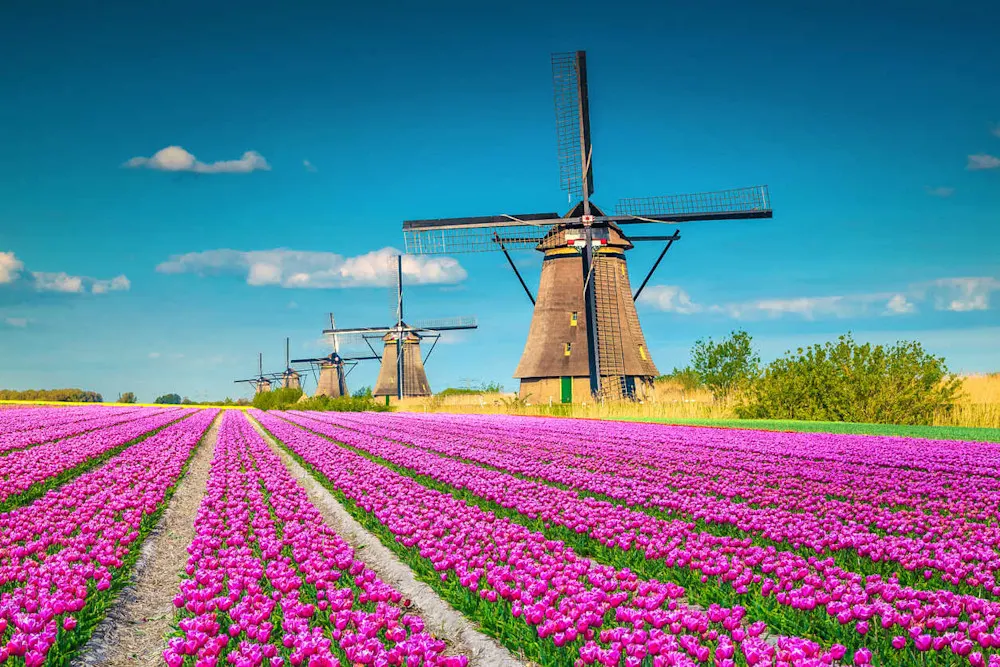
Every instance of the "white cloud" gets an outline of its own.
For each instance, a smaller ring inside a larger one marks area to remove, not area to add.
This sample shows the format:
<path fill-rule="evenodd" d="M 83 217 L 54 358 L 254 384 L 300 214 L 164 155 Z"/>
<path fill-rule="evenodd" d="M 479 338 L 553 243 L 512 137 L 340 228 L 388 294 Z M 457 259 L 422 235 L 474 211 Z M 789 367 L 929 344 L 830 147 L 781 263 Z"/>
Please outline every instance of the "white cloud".
<path fill-rule="evenodd" d="M 915 312 L 916 308 L 915 304 L 908 300 L 906 296 L 902 294 L 896 294 L 890 299 L 886 305 L 886 310 L 884 314 L 888 315 L 907 314 Z"/>
<path fill-rule="evenodd" d="M 640 295 L 639 301 L 650 305 L 658 310 L 683 314 L 699 313 L 702 309 L 700 305 L 693 303 L 686 291 L 678 286 L 669 285 L 647 287 Z"/>
<path fill-rule="evenodd" d="M 185 171 L 199 173 L 247 173 L 259 170 L 267 171 L 271 168 L 265 159 L 255 151 L 245 151 L 240 159 L 219 161 L 212 163 L 205 163 L 196 159 L 194 155 L 179 146 L 169 146 L 158 151 L 151 157 L 133 157 L 122 165 L 128 168 L 146 168 L 164 171 L 180 172 Z"/>
<path fill-rule="evenodd" d="M 28 326 L 29 320 L 28 318 L 12 317 L 6 317 L 4 321 L 8 326 L 19 328 L 24 328 Z"/>
<path fill-rule="evenodd" d="M 714 313 L 721 313 L 736 319 L 780 318 L 786 315 L 793 315 L 808 320 L 826 317 L 843 318 L 865 315 L 871 312 L 874 305 L 880 302 L 887 305 L 892 295 L 878 293 L 866 294 L 803 297 L 796 297 L 784 299 L 765 299 L 711 306 L 708 310 Z"/>
<path fill-rule="evenodd" d="M 104 280 L 83 276 L 71 275 L 65 272 L 54 272 L 30 271 L 30 282 L 36 291 L 43 292 L 53 292 L 70 294 L 86 292 L 88 287 L 93 294 L 101 294 L 111 291 L 120 291 L 130 289 L 130 282 L 125 275 L 120 275 L 112 279 Z M 24 264 L 17 258 L 13 252 L 0 252 L 0 285 L 11 283 L 18 279 Z"/>
<path fill-rule="evenodd" d="M 399 253 L 393 248 L 384 248 L 358 256 L 345 257 L 336 253 L 279 249 L 256 251 L 244 251 L 222 249 L 176 255 L 156 267 L 160 273 L 192 273 L 200 275 L 215 273 L 236 273 L 245 275 L 247 284 L 254 286 L 278 286 L 286 288 L 333 288 L 387 286 L 393 284 L 394 270 L 390 268 L 389 259 Z M 468 274 L 454 258 L 404 255 L 402 264 L 404 284 L 430 284 L 455 283 L 465 279 Z"/>
<path fill-rule="evenodd" d="M 440 337 L 438 342 L 443 345 L 462 344 L 472 340 L 471 332 L 463 330 L 456 331 L 446 331 L 440 332 Z"/>
<path fill-rule="evenodd" d="M 17 259 L 13 252 L 0 252 L 0 284 L 4 284 L 12 282 L 17 279 L 19 273 L 23 266 L 23 262 Z"/>
<path fill-rule="evenodd" d="M 148 354 L 148 358 L 152 359 L 156 359 L 160 357 L 162 353 L 156 352 L 151 352 Z"/>
<path fill-rule="evenodd" d="M 130 289 L 130 281 L 126 276 L 120 275 L 112 279 L 105 280 L 82 276 L 71 275 L 64 272 L 31 272 L 35 290 L 42 292 L 53 292 L 71 294 L 77 294 L 89 291 L 94 294 L 102 294 L 112 291 L 126 291 Z"/>
<path fill-rule="evenodd" d="M 974 155 L 969 155 L 968 157 L 967 170 L 983 170 L 994 169 L 1000 167 L 1000 158 L 987 154 L 978 154 Z"/>
<path fill-rule="evenodd" d="M 35 289 L 39 291 L 47 291 L 67 293 L 79 293 L 84 291 L 83 282 L 83 278 L 79 276 L 72 276 L 64 272 L 32 272 Z"/>
<path fill-rule="evenodd" d="M 963 278 L 946 278 L 912 285 L 903 292 L 881 292 L 840 295 L 798 297 L 779 299 L 762 299 L 705 306 L 693 302 L 682 288 L 675 286 L 655 286 L 644 291 L 639 300 L 657 310 L 685 315 L 704 312 L 724 315 L 736 319 L 779 318 L 785 316 L 795 316 L 805 319 L 861 317 L 874 315 L 889 316 L 913 314 L 918 311 L 917 303 L 930 300 L 936 310 L 960 312 L 989 309 L 991 292 L 1000 291 L 1000 281 L 992 277 L 967 277 Z"/>
<path fill-rule="evenodd" d="M 130 289 L 131 284 L 128 278 L 122 274 L 110 280 L 94 280 L 91 286 L 91 292 L 97 294 L 102 294 L 111 291 L 126 291 Z"/>
<path fill-rule="evenodd" d="M 956 190 L 952 187 L 936 187 L 932 188 L 928 187 L 926 191 L 928 195 L 936 197 L 945 198 L 952 196 Z"/>
<path fill-rule="evenodd" d="M 934 281 L 926 286 L 933 298 L 936 309 L 958 312 L 962 312 L 989 309 L 991 292 L 1000 290 L 1000 281 L 991 277 L 966 277 L 964 278 L 947 278 Z"/>
<path fill-rule="evenodd" d="M 991 131 L 995 136 L 1000 137 L 1000 123 L 999 123 L 997 124 L 996 124 L 991 127 Z"/>
<path fill-rule="evenodd" d="M 317 168 L 308 160 L 303 160 L 303 165 L 306 170 L 310 172 L 316 172 Z"/>

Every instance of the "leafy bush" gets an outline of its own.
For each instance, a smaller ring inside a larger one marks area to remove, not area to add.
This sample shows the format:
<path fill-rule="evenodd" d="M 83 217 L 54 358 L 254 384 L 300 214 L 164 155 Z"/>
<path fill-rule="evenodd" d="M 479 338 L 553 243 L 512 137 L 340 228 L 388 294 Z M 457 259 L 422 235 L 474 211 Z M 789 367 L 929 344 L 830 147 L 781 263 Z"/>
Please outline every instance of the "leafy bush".
<path fill-rule="evenodd" d="M 338 411 L 351 412 L 374 411 L 389 411 L 388 407 L 380 403 L 368 392 L 368 396 L 362 395 L 345 396 L 333 398 L 328 396 L 317 396 L 303 399 L 303 393 L 301 389 L 295 388 L 283 388 L 268 392 L 263 392 L 254 396 L 253 407 L 263 410 L 285 410 L 289 409 L 319 411 Z"/>
<path fill-rule="evenodd" d="M 181 396 L 175 393 L 171 393 L 157 397 L 154 401 L 155 404 L 170 404 L 177 405 L 181 404 L 182 400 Z"/>
<path fill-rule="evenodd" d="M 279 409 L 277 410 L 285 409 L 294 404 L 303 396 L 303 389 L 290 387 L 288 388 L 281 388 L 270 391 L 260 392 L 255 395 L 252 402 L 253 407 L 263 410 Z"/>
<path fill-rule="evenodd" d="M 692 349 L 692 369 L 702 384 L 712 392 L 714 398 L 718 400 L 726 398 L 735 392 L 747 389 L 759 373 L 760 359 L 752 347 L 752 337 L 745 331 L 732 331 L 729 336 L 717 344 L 712 339 L 696 341 Z"/>
<path fill-rule="evenodd" d="M 352 393 L 352 397 L 357 398 L 371 398 L 373 395 L 371 386 L 365 386 L 358 389 Z"/>
<path fill-rule="evenodd" d="M 836 343 L 830 342 L 791 352 L 769 364 L 750 390 L 747 404 L 736 408 L 738 416 L 745 418 L 787 419 L 915 425 L 931 425 L 936 411 L 951 408 L 961 387 L 961 380 L 948 372 L 944 359 L 928 354 L 918 342 L 901 341 L 890 347 L 858 343 L 848 334 L 840 337 Z"/>
<path fill-rule="evenodd" d="M 136 395 L 132 392 L 124 392 L 119 396 L 118 401 L 120 403 L 136 403 L 137 401 Z"/>

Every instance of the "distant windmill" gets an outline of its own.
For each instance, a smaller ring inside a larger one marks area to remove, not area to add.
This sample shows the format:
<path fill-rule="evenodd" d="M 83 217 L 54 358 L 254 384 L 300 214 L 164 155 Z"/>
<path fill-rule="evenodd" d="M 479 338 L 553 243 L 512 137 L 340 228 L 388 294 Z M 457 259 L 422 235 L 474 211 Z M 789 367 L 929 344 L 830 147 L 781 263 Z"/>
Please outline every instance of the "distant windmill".
<path fill-rule="evenodd" d="M 438 342 L 442 331 L 468 330 L 478 328 L 474 318 L 453 318 L 420 323 L 407 324 L 403 318 L 402 256 L 390 257 L 390 267 L 394 275 L 394 288 L 395 324 L 388 327 L 371 327 L 338 329 L 333 327 L 323 332 L 326 334 L 361 339 L 368 345 L 374 355 L 381 357 L 381 367 L 373 394 L 377 396 L 394 396 L 398 399 L 408 397 L 429 396 L 431 392 L 424 365 Z M 432 339 L 433 343 L 426 357 L 421 358 L 420 343 L 426 339 Z M 380 338 L 384 344 L 382 355 L 378 354 L 370 342 Z"/>
<path fill-rule="evenodd" d="M 332 333 L 333 352 L 325 357 L 297 359 L 290 360 L 292 364 L 301 363 L 307 363 L 319 368 L 319 374 L 315 396 L 324 396 L 337 397 L 350 395 L 345 380 L 358 362 L 366 360 L 381 360 L 381 357 L 374 354 L 370 356 L 355 356 L 345 357 L 340 354 L 340 336 Z M 333 313 L 330 313 L 330 330 L 336 330 Z"/>
<path fill-rule="evenodd" d="M 627 236 L 620 227 L 631 224 L 772 218 L 772 210 L 766 185 L 717 192 L 619 200 L 615 215 L 608 215 L 589 200 L 594 190 L 586 60 L 584 51 L 552 56 L 560 179 L 574 204 L 566 214 L 545 213 L 405 221 L 403 227 L 406 252 L 420 254 L 502 251 L 535 308 L 522 358 L 513 376 L 521 380 L 521 397 L 532 395 L 536 401 L 556 399 L 571 403 L 575 397 L 640 398 L 649 392 L 657 372 L 648 351 L 634 304 L 671 245 L 680 238 L 679 231 L 667 236 Z M 662 241 L 666 244 L 638 289 L 632 293 L 624 254 L 638 241 Z M 532 248 L 544 254 L 537 301 L 528 288 L 507 251 Z"/>
<path fill-rule="evenodd" d="M 247 383 L 253 386 L 255 394 L 267 392 L 271 390 L 271 379 L 263 374 L 262 367 L 262 353 L 259 353 L 258 358 L 258 376 L 254 378 L 233 381 L 236 383 Z"/>
<path fill-rule="evenodd" d="M 271 374 L 272 378 L 279 381 L 282 388 L 290 388 L 301 389 L 301 381 L 300 374 L 292 367 L 289 359 L 290 353 L 290 339 L 286 336 L 286 352 L 285 356 L 286 362 L 286 369 L 280 373 Z"/>

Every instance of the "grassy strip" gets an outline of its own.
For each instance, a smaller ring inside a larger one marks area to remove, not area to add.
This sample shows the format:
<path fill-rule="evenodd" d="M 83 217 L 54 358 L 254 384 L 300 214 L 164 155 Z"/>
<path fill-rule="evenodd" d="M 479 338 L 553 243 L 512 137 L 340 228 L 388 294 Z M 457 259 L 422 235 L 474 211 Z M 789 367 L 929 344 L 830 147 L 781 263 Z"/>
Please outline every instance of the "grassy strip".
<path fill-rule="evenodd" d="M 807 559 L 821 556 L 807 546 L 796 549 L 787 542 L 768 539 L 730 524 L 704 521 L 683 513 L 675 513 L 641 505 L 631 505 L 621 499 L 541 478 L 510 471 L 496 466 L 430 449 L 390 438 L 384 438 L 399 445 L 458 462 L 514 477 L 521 480 L 540 484 L 577 494 L 581 498 L 591 498 L 645 514 L 654 518 L 667 521 L 680 521 L 693 524 L 696 530 L 715 536 L 742 539 L 749 538 L 754 546 L 792 553 Z M 896 575 L 901 585 L 920 590 L 934 591 L 944 589 L 985 599 L 996 599 L 992 593 L 980 586 L 956 585 L 945 581 L 939 571 L 934 571 L 931 579 L 926 579 L 921 572 L 907 570 L 898 563 L 887 561 L 874 561 L 851 550 L 843 549 L 835 551 L 825 551 L 822 556 L 833 558 L 837 567 L 865 576 L 876 575 L 886 578 Z M 360 433 L 359 429 L 323 421 L 318 423 Z M 289 422 L 323 437 L 330 437 L 295 422 Z"/>
<path fill-rule="evenodd" d="M 110 608 L 114 605 L 121 590 L 130 584 L 132 570 L 141 554 L 143 544 L 160 520 L 176 490 L 178 484 L 184 477 L 197 451 L 203 444 L 211 428 L 211 423 L 191 451 L 175 482 L 166 492 L 163 500 L 155 512 L 143 516 L 140 522 L 138 538 L 131 544 L 121 567 L 114 570 L 110 587 L 100 592 L 92 581 L 88 583 L 87 603 L 81 611 L 74 616 L 78 624 L 72 632 L 64 632 L 60 621 L 56 642 L 49 651 L 45 663 L 47 667 L 68 667 L 77 652 L 91 637 L 98 624 L 102 621 Z"/>
<path fill-rule="evenodd" d="M 791 420 L 735 419 L 666 419 L 647 417 L 609 417 L 608 420 L 650 423 L 658 423 L 670 425 L 759 430 L 802 433 L 816 433 L 883 436 L 993 443 L 1000 443 L 1000 428 L 945 426 L 919 426 Z"/>
<path fill-rule="evenodd" d="M 95 457 L 89 458 L 76 466 L 65 470 L 54 476 L 42 481 L 38 482 L 19 494 L 11 496 L 0 503 L 0 513 L 7 512 L 35 501 L 49 491 L 68 482 L 77 477 L 101 465 L 127 448 L 139 443 L 170 426 L 174 425 L 193 414 L 193 413 L 179 417 L 179 418 L 109 450 Z"/>
<path fill-rule="evenodd" d="M 810 610 L 797 609 L 781 604 L 771 595 L 763 595 L 760 584 L 748 584 L 749 593 L 737 594 L 729 582 L 710 578 L 702 582 L 701 574 L 682 566 L 674 568 L 667 566 L 660 560 L 647 560 L 643 552 L 636 549 L 627 550 L 606 546 L 584 534 L 580 534 L 567 528 L 531 518 L 482 498 L 465 489 L 458 489 L 392 463 L 370 453 L 316 433 L 339 446 L 428 487 L 450 495 L 459 500 L 505 518 L 568 545 L 579 555 L 620 569 L 627 568 L 642 578 L 676 582 L 685 588 L 687 601 L 706 607 L 714 603 L 724 607 L 743 606 L 747 611 L 747 619 L 765 621 L 771 634 L 804 637 L 826 646 L 838 643 L 848 647 L 851 654 L 861 648 L 879 647 L 878 654 L 874 659 L 873 665 L 907 665 L 907 654 L 892 648 L 890 642 L 895 633 L 880 627 L 873 619 L 870 632 L 864 636 L 857 633 L 852 625 L 841 625 L 821 607 Z M 921 653 L 922 665 L 948 667 L 955 664 L 953 655 L 946 652 Z M 324 484 L 326 477 L 303 461 L 305 466 Z M 375 519 L 363 514 L 357 519 L 367 528 Z M 396 538 L 385 529 L 390 539 Z M 442 593 L 446 600 L 455 603 Z"/>

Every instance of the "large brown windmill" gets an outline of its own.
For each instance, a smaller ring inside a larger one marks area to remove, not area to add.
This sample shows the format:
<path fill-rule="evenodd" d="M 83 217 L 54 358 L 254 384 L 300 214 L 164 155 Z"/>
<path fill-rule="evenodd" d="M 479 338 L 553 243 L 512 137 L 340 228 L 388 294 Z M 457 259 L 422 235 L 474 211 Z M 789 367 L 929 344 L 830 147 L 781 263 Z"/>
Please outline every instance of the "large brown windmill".
<path fill-rule="evenodd" d="M 434 349 L 443 331 L 467 330 L 478 328 L 474 318 L 454 318 L 429 322 L 407 324 L 403 318 L 402 256 L 392 256 L 389 261 L 394 280 L 393 301 L 395 323 L 388 327 L 336 328 L 324 329 L 324 334 L 332 335 L 335 339 L 361 339 L 368 345 L 373 355 L 381 359 L 381 366 L 373 395 L 398 398 L 430 396 L 431 392 L 424 365 Z M 434 341 L 426 356 L 422 357 L 420 343 L 425 340 Z M 380 339 L 383 344 L 383 350 L 380 356 L 371 343 Z"/>
<path fill-rule="evenodd" d="M 502 251 L 533 304 L 534 312 L 525 347 L 514 377 L 521 379 L 521 397 L 531 396 L 535 401 L 554 400 L 569 402 L 582 397 L 613 398 L 644 396 L 657 373 L 645 341 L 634 303 L 679 234 L 646 236 L 626 235 L 621 226 L 632 224 L 657 224 L 773 217 L 766 185 L 715 192 L 619 200 L 615 214 L 609 215 L 589 200 L 594 189 L 585 51 L 579 51 L 552 56 L 560 178 L 562 187 L 577 203 L 564 215 L 545 213 L 405 221 L 403 227 L 406 252 L 418 254 Z M 631 290 L 625 253 L 640 241 L 660 241 L 666 244 L 634 295 Z M 537 300 L 531 293 L 507 251 L 534 248 L 544 254 Z"/>

